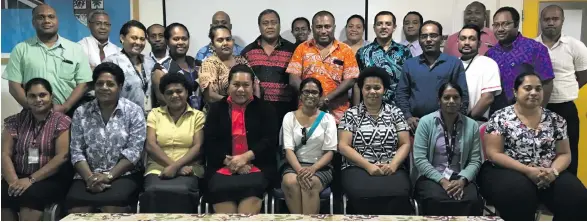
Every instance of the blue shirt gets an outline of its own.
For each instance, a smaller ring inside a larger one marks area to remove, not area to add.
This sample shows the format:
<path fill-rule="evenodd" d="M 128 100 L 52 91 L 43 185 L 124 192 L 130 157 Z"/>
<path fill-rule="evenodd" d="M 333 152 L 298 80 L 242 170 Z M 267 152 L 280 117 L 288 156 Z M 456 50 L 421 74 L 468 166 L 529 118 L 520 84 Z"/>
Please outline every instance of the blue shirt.
<path fill-rule="evenodd" d="M 461 108 L 462 113 L 467 114 L 469 99 L 468 92 L 468 88 L 465 75 L 465 71 L 461 60 L 456 57 L 443 53 L 441 53 L 436 62 L 431 67 L 427 64 L 424 55 L 409 59 L 405 62 L 396 92 L 395 100 L 396 104 L 401 110 L 406 118 L 415 117 L 420 118 L 439 109 L 438 91 L 441 85 L 450 80 L 460 86 L 463 92 L 461 96 L 462 103 Z"/>
<path fill-rule="evenodd" d="M 368 67 L 377 67 L 384 68 L 390 76 L 391 80 L 391 84 L 389 90 L 386 91 L 384 95 L 383 101 L 392 104 L 394 100 L 397 84 L 399 82 L 403 66 L 406 60 L 412 57 L 409 48 L 394 41 L 393 40 L 387 51 L 375 40 L 375 41 L 360 48 L 356 54 L 356 58 L 360 71 Z"/>
<path fill-rule="evenodd" d="M 201 62 L 202 61 L 210 56 L 214 53 L 214 50 L 211 46 L 211 44 L 208 44 L 200 49 L 197 53 L 195 59 Z M 240 55 L 242 50 L 243 50 L 243 47 L 235 43 L 233 49 L 233 55 Z"/>

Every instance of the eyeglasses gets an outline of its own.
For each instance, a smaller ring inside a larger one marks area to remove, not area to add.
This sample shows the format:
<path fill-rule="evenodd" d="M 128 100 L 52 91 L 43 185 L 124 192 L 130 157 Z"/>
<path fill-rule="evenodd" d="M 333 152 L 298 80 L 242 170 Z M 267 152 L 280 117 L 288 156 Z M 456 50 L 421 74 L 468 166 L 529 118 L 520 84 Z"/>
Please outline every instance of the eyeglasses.
<path fill-rule="evenodd" d="M 505 29 L 507 28 L 511 28 L 511 25 L 515 23 L 512 21 L 507 21 L 505 22 L 497 23 L 493 23 L 492 26 L 494 29 L 499 29 L 501 27 Z"/>
<path fill-rule="evenodd" d="M 111 27 L 111 23 L 105 22 L 91 22 L 89 23 L 93 24 L 97 26 L 100 26 Z"/>
<path fill-rule="evenodd" d="M 440 35 L 436 33 L 432 33 L 430 34 L 420 34 L 419 38 L 422 39 L 428 39 L 429 37 L 433 39 L 439 38 L 440 36 Z"/>
<path fill-rule="evenodd" d="M 302 145 L 306 145 L 307 139 L 306 128 L 302 128 L 302 140 L 301 138 Z"/>

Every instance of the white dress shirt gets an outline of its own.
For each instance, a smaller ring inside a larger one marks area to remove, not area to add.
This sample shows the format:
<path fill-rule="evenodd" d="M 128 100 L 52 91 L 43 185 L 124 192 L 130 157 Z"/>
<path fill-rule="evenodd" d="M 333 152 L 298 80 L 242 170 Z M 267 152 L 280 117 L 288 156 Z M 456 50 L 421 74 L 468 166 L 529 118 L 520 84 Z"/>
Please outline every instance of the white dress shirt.
<path fill-rule="evenodd" d="M 100 44 L 97 39 L 92 36 L 89 36 L 82 39 L 78 42 L 82 47 L 84 52 L 85 52 L 88 57 L 89 61 L 91 67 L 94 67 L 100 64 L 103 61 L 100 61 L 100 51 L 98 46 Z M 108 40 L 105 44 L 104 49 L 105 56 L 104 58 L 108 57 L 121 51 L 122 49 L 117 46 Z"/>

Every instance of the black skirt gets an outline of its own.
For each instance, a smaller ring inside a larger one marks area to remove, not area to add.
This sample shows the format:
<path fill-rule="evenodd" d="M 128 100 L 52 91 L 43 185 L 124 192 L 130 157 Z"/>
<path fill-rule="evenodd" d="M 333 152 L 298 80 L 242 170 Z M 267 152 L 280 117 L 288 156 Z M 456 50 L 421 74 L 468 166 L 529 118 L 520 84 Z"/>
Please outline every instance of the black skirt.
<path fill-rule="evenodd" d="M 264 177 L 264 172 L 257 172 L 241 175 L 235 174 L 229 176 L 217 173 L 211 176 L 208 182 L 208 192 L 206 196 L 207 201 L 212 204 L 227 202 L 238 202 L 249 197 L 257 197 L 262 199 L 270 181 Z"/>
<path fill-rule="evenodd" d="M 172 179 L 160 179 L 158 175 L 154 174 L 150 174 L 145 177 L 145 191 L 140 197 L 141 213 L 183 213 L 187 214 L 196 212 L 197 207 L 199 204 L 199 200 L 198 177 L 194 176 L 179 176 Z"/>
<path fill-rule="evenodd" d="M 53 176 L 32 184 L 21 196 L 15 197 L 8 196 L 8 191 L 9 185 L 3 178 L 1 182 L 2 190 L 1 195 L 2 199 L 1 203 L 3 208 L 10 208 L 15 211 L 19 211 L 23 207 L 29 208 L 34 210 L 43 211 L 46 206 L 63 200 L 71 183 L 71 177 L 67 178 L 57 176 Z M 27 178 L 28 176 L 24 175 L 20 175 L 19 178 Z"/>
<path fill-rule="evenodd" d="M 129 175 L 120 177 L 116 179 L 111 183 L 111 187 L 106 189 L 100 193 L 92 193 L 87 190 L 86 187 L 85 181 L 79 179 L 74 181 L 66 198 L 66 207 L 69 209 L 76 207 L 93 207 L 114 206 L 123 207 L 138 203 L 137 202 L 138 195 L 142 186 L 142 177 L 140 173 L 136 173 Z"/>

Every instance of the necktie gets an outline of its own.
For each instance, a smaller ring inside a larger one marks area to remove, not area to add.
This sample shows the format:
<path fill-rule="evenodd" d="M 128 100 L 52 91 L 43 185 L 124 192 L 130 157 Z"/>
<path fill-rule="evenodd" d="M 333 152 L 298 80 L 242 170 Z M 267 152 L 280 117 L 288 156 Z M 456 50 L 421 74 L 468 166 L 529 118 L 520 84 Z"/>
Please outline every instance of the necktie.
<path fill-rule="evenodd" d="M 105 59 L 105 55 L 104 48 L 106 45 L 106 44 L 101 45 L 101 44 L 98 45 L 99 49 L 100 57 L 100 62 L 101 62 Z"/>

